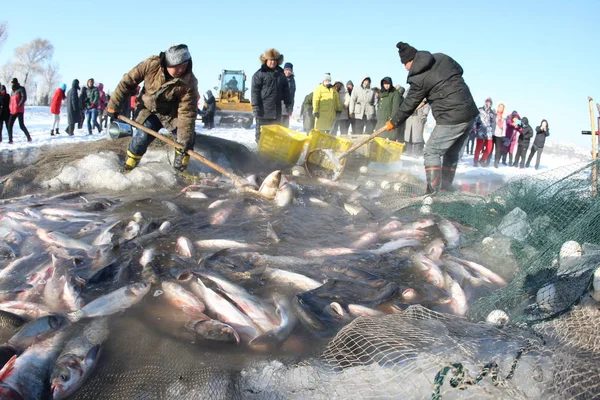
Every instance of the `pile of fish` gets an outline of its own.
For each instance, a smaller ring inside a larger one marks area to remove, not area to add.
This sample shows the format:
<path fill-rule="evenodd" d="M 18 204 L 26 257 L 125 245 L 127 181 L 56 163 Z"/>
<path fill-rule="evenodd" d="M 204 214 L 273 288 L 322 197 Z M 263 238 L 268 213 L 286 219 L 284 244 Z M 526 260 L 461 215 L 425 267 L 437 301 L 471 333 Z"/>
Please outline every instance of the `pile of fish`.
<path fill-rule="evenodd" d="M 103 345 L 110 336 L 110 318 L 129 309 L 154 322 L 152 327 L 191 343 L 220 342 L 252 351 L 263 352 L 281 348 L 296 334 L 307 331 L 321 337 L 329 337 L 355 318 L 399 312 L 411 304 L 421 304 L 440 311 L 464 315 L 471 300 L 507 284 L 502 278 L 483 266 L 457 257 L 462 226 L 438 217 L 426 219 L 388 217 L 386 221 L 372 221 L 369 226 L 377 228 L 347 240 L 349 247 L 296 248 L 296 254 L 265 254 L 263 245 L 227 239 L 206 239 L 211 229 L 226 224 L 239 203 L 227 197 L 215 200 L 215 191 L 223 186 L 218 180 L 205 179 L 185 189 L 176 198 L 178 202 L 205 202 L 203 207 L 209 214 L 201 231 L 184 229 L 194 215 L 172 201 L 153 202 L 155 218 L 138 211 L 126 218 L 116 217 L 121 201 L 99 198 L 87 199 L 85 193 L 71 192 L 50 197 L 28 196 L 0 201 L 0 340 L 4 343 L 0 349 L 0 398 L 32 399 L 47 398 L 63 399 L 76 391 L 89 377 L 100 357 Z M 302 189 L 277 171 L 263 180 L 261 189 L 276 197 L 276 206 L 323 207 L 329 204 L 323 198 L 298 196 Z M 391 265 L 420 285 L 417 289 L 393 275 L 378 273 L 376 266 L 383 262 Z M 266 235 L 273 244 L 292 239 L 281 238 L 269 222 Z M 347 200 L 358 195 L 350 188 L 330 181 L 329 186 L 348 191 Z M 352 216 L 356 214 L 349 200 L 336 205 Z M 254 209 L 249 205 L 245 211 L 250 214 Z"/>

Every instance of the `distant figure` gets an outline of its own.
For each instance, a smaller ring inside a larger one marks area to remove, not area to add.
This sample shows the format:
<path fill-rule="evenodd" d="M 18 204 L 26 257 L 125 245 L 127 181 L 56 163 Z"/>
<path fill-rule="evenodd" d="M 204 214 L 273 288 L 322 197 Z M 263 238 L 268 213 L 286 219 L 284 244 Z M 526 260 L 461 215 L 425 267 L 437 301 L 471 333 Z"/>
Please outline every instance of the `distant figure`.
<path fill-rule="evenodd" d="M 404 131 L 404 138 L 405 144 L 409 148 L 405 148 L 408 154 L 418 157 L 423 155 L 425 143 L 424 138 L 424 131 L 427 118 L 431 108 L 425 99 L 411 115 L 406 121 Z"/>
<path fill-rule="evenodd" d="M 87 86 L 83 86 L 85 87 L 82 87 L 79 96 L 81 119 L 78 124 L 78 129 L 82 129 L 83 128 L 83 124 L 85 120 L 86 115 L 85 114 L 86 109 L 85 106 L 87 99 Z"/>
<path fill-rule="evenodd" d="M 392 77 L 384 77 L 381 81 L 381 90 L 379 95 L 380 97 L 378 104 L 377 115 L 377 121 L 376 130 L 386 125 L 386 122 L 394 116 L 404 99 L 398 90 L 393 85 Z M 398 128 L 388 131 L 380 136 L 395 141 L 403 141 L 404 137 L 401 137 L 401 130 Z"/>
<path fill-rule="evenodd" d="M 235 76 L 233 76 L 227 83 L 226 88 L 227 86 L 227 90 L 231 90 L 233 92 L 238 92 L 239 90 L 238 86 L 238 82 Z"/>
<path fill-rule="evenodd" d="M 519 115 L 517 111 L 513 111 L 506 119 L 505 137 L 503 142 L 502 149 L 502 161 L 503 165 L 507 165 L 507 154 L 508 156 L 508 165 L 513 165 L 513 155 L 518 135 L 522 132 L 522 123 Z"/>
<path fill-rule="evenodd" d="M 60 115 L 62 103 L 63 100 L 66 99 L 66 84 L 63 83 L 59 88 L 57 88 L 52 97 L 50 111 L 53 116 L 54 114 L 54 119 L 52 127 L 50 134 L 52 136 L 60 134 L 59 129 L 60 119 Z"/>
<path fill-rule="evenodd" d="M 302 105 L 301 109 L 301 113 L 303 120 L 303 128 L 305 132 L 309 132 L 313 129 L 314 125 L 313 107 L 312 104 L 313 94 L 311 91 L 305 98 Z"/>
<path fill-rule="evenodd" d="M 355 125 L 354 123 L 355 119 L 351 114 L 350 116 L 349 107 L 350 103 L 353 90 L 354 90 L 354 85 L 352 81 L 353 80 L 348 80 L 346 84 L 347 99 L 348 109 L 348 117 L 349 125 L 351 126 L 353 135 L 356 131 Z"/>
<path fill-rule="evenodd" d="M 72 83 L 72 88 L 68 91 L 66 101 L 68 120 L 68 126 L 66 130 L 68 135 L 73 136 L 76 124 L 81 126 L 82 120 L 82 109 L 80 99 L 78 92 L 80 88 L 78 79 L 74 79 Z"/>
<path fill-rule="evenodd" d="M 285 107 L 291 107 L 291 102 L 288 82 L 280 66 L 284 60 L 284 56 L 275 49 L 268 49 L 260 57 L 261 66 L 252 77 L 251 102 L 254 116 L 256 120 L 256 141 L 258 144 L 261 134 L 260 129 L 262 125 L 279 124 L 281 120 L 282 110 L 282 100 Z"/>
<path fill-rule="evenodd" d="M 525 164 L 526 154 L 530 144 L 530 140 L 533 136 L 533 128 L 529 125 L 528 118 L 524 117 L 522 119 L 522 131 L 518 138 L 518 145 L 514 163 L 512 167 L 517 167 L 524 168 Z"/>
<path fill-rule="evenodd" d="M 97 120 L 98 115 L 98 111 L 99 93 L 98 88 L 94 84 L 94 79 L 90 78 L 87 82 L 87 88 L 86 97 L 84 100 L 84 104 L 87 121 L 88 134 L 92 136 L 93 128 L 97 128 L 100 134 L 102 129 Z"/>
<path fill-rule="evenodd" d="M 544 147 L 546 138 L 550 135 L 549 130 L 548 123 L 545 119 L 541 121 L 540 126 L 536 127 L 536 133 L 533 145 L 530 152 L 526 165 L 528 169 L 535 153 L 537 153 L 535 168 L 536 170 L 539 169 L 541 156 L 543 152 Z"/>
<path fill-rule="evenodd" d="M 24 119 L 25 103 L 27 99 L 26 89 L 20 85 L 16 77 L 11 80 L 12 90 L 10 101 L 10 117 L 8 126 L 9 136 L 9 144 L 13 144 L 13 129 L 15 121 L 18 120 L 20 129 L 24 132 L 28 142 L 32 142 L 31 137 L 24 123 Z"/>
<path fill-rule="evenodd" d="M 342 108 L 341 113 L 337 117 L 332 130 L 332 134 L 337 135 L 339 130 L 339 135 L 348 135 L 350 122 L 349 120 L 348 109 L 350 97 L 346 91 L 343 84 L 341 80 L 337 80 L 334 82 L 334 86 L 338 92 L 339 97 Z"/>
<path fill-rule="evenodd" d="M 7 93 L 5 85 L 1 85 L 0 88 L 0 142 L 2 142 L 2 133 L 3 127 L 5 124 L 8 132 L 9 121 L 10 117 L 10 108 L 9 110 L 10 102 L 10 95 Z"/>
<path fill-rule="evenodd" d="M 376 114 L 375 109 L 376 93 L 371 87 L 371 77 L 365 76 L 361 82 L 361 86 L 353 89 L 349 107 L 349 116 L 354 119 L 353 134 L 371 134 L 376 124 Z"/>
<path fill-rule="evenodd" d="M 315 118 L 315 122 L 314 129 L 327 133 L 331 131 L 337 115 L 340 115 L 342 109 L 337 89 L 332 86 L 331 75 L 326 73 L 323 82 L 317 87 L 313 93 L 312 105 L 313 109 L 313 114 Z"/>
<path fill-rule="evenodd" d="M 474 133 L 476 140 L 476 144 L 474 154 L 474 166 L 477 167 L 481 161 L 481 166 L 488 166 L 493 144 L 493 136 L 495 125 L 496 112 L 492 107 L 492 98 L 487 98 L 483 107 L 479 108 L 479 114 L 474 125 Z"/>
<path fill-rule="evenodd" d="M 216 109 L 216 101 L 213 94 L 211 90 L 206 91 L 206 98 L 205 100 L 206 104 L 202 111 L 204 111 L 202 119 L 204 124 L 204 128 L 209 130 L 214 128 L 214 120 Z"/>
<path fill-rule="evenodd" d="M 106 93 L 103 91 L 104 86 L 102 83 L 98 83 L 97 87 L 98 89 L 99 96 L 98 105 L 98 115 L 100 119 L 100 126 L 106 128 L 106 123 L 107 119 L 106 108 L 108 102 Z"/>
<path fill-rule="evenodd" d="M 288 62 L 284 66 L 284 74 L 287 80 L 291 104 L 287 107 L 282 101 L 282 110 L 281 125 L 285 127 L 289 127 L 289 122 L 290 118 L 293 113 L 294 102 L 295 98 L 296 87 L 295 78 L 293 70 L 293 64 Z"/>
<path fill-rule="evenodd" d="M 502 152 L 502 146 L 505 136 L 505 116 L 504 118 L 505 104 L 500 102 L 497 107 L 495 121 L 495 126 L 493 131 L 493 135 L 494 161 L 494 165 L 497 169 L 501 158 Z"/>

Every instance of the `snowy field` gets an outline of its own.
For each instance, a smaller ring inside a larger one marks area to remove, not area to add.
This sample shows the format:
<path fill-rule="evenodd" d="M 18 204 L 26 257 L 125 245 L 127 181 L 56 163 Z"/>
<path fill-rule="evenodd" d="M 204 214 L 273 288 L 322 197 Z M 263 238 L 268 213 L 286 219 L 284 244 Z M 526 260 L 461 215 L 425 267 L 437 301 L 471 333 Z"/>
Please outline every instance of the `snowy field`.
<path fill-rule="evenodd" d="M 455 183 L 465 191 L 476 191 L 483 194 L 493 190 L 513 177 L 534 175 L 555 168 L 568 165 L 586 160 L 585 150 L 571 146 L 562 144 L 557 146 L 550 141 L 545 149 L 542 157 L 540 169 L 536 171 L 533 167 L 522 169 L 500 165 L 499 169 L 489 168 L 473 167 L 473 160 L 472 156 L 465 154 L 459 164 Z M 33 141 L 29 144 L 16 123 L 13 136 L 14 144 L 8 145 L 6 128 L 3 133 L 3 141 L 0 145 L 0 151 L 33 148 L 48 145 L 52 146 L 76 142 L 101 140 L 106 138 L 106 129 L 100 135 L 95 129 L 93 135 L 88 135 L 86 123 L 82 129 L 76 130 L 74 136 L 69 136 L 64 132 L 67 124 L 66 110 L 61 115 L 60 135 L 52 137 L 50 133 L 53 119 L 48 107 L 27 107 L 25 114 L 25 123 L 30 132 Z M 217 128 L 210 131 L 204 129 L 199 119 L 195 130 L 201 133 L 235 141 L 243 144 L 255 152 L 257 148 L 254 138 L 254 129 Z M 421 159 L 404 155 L 401 162 L 388 164 L 371 163 L 369 167 L 372 172 L 407 172 L 424 179 L 424 173 Z M 291 128 L 301 132 L 301 123 L 293 118 Z M 483 184 L 488 184 L 487 188 L 479 186 Z"/>

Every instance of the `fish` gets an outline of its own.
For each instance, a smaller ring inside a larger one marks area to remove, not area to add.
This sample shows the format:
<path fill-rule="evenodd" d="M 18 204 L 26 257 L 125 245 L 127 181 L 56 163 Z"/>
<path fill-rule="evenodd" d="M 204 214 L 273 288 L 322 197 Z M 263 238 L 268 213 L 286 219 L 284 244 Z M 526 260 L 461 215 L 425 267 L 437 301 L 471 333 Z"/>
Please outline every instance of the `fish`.
<path fill-rule="evenodd" d="M 351 248 L 358 249 L 363 249 L 367 248 L 377 241 L 380 235 L 376 232 L 367 232 L 362 235 L 355 241 L 351 244 Z"/>
<path fill-rule="evenodd" d="M 22 326 L 26 323 L 26 319 L 18 315 L 14 314 L 10 312 L 0 310 L 0 342 L 5 342 L 7 337 L 13 336 L 14 333 Z"/>
<path fill-rule="evenodd" d="M 53 208 L 47 207 L 49 208 L 41 208 L 40 213 L 44 215 L 49 215 L 56 216 L 64 218 L 72 218 L 70 217 L 78 218 L 93 217 L 97 217 L 97 214 L 71 209 L 59 208 Z"/>
<path fill-rule="evenodd" d="M 199 313 L 203 313 L 205 309 L 205 305 L 193 294 L 177 283 L 168 281 L 162 283 L 163 296 L 164 300 L 168 302 L 176 308 L 181 310 L 186 313 L 190 313 L 193 315 Z"/>
<path fill-rule="evenodd" d="M 263 346 L 279 346 L 285 342 L 295 327 L 298 321 L 291 304 L 290 300 L 286 297 L 278 295 L 274 295 L 273 300 L 276 306 L 276 313 L 280 320 L 280 324 L 255 338 L 249 343 L 250 347 Z"/>
<path fill-rule="evenodd" d="M 97 246 L 107 245 L 112 243 L 112 238 L 115 234 L 110 231 L 122 221 L 118 220 L 109 223 L 101 230 L 100 234 L 96 237 L 92 243 L 92 245 Z"/>
<path fill-rule="evenodd" d="M 3 238 L 4 242 L 8 245 L 12 245 L 19 246 L 23 243 L 23 238 L 21 234 L 15 230 L 10 230 Z"/>
<path fill-rule="evenodd" d="M 195 242 L 195 245 L 203 249 L 208 250 L 236 249 L 257 249 L 258 246 L 241 242 L 231 240 L 223 239 L 211 239 L 207 240 L 199 240 Z"/>
<path fill-rule="evenodd" d="M 237 254 L 237 256 L 257 266 L 277 266 L 281 265 L 296 266 L 315 265 L 320 263 L 320 259 L 305 258 L 290 256 L 276 256 L 257 253 L 259 252 L 242 252 Z"/>
<path fill-rule="evenodd" d="M 217 211 L 209 217 L 209 221 L 210 225 L 221 225 L 225 223 L 230 217 L 234 210 L 235 206 L 234 202 L 228 201 L 230 202 L 223 203 Z"/>
<path fill-rule="evenodd" d="M 199 320 L 188 324 L 188 328 L 198 335 L 201 338 L 205 340 L 226 342 L 238 344 L 240 343 L 240 339 L 239 335 L 233 327 L 217 320 L 211 319 L 207 319 L 205 320 Z"/>
<path fill-rule="evenodd" d="M 176 243 L 177 252 L 180 256 L 186 258 L 190 258 L 194 257 L 194 249 L 192 241 L 188 238 L 182 236 L 177 239 L 177 245 Z"/>
<path fill-rule="evenodd" d="M 424 248 L 423 253 L 430 259 L 434 261 L 439 261 L 443 253 L 445 245 L 443 240 L 437 238 L 428 243 Z"/>
<path fill-rule="evenodd" d="M 48 267 L 50 268 L 45 268 L 41 271 L 37 272 L 33 272 L 30 276 L 27 282 L 31 287 L 27 289 L 22 291 L 16 296 L 16 300 L 19 301 L 34 302 L 40 299 L 45 289 L 45 286 L 52 273 L 52 267 Z"/>
<path fill-rule="evenodd" d="M 269 222 L 267 222 L 267 237 L 271 239 L 276 243 L 279 243 L 281 240 L 275 231 L 271 223 Z"/>
<path fill-rule="evenodd" d="M 69 249 L 78 249 L 86 251 L 88 254 L 92 254 L 95 247 L 79 240 L 70 237 L 66 235 L 56 231 L 50 232 L 45 230 L 39 227 L 36 232 L 37 236 L 43 241 L 49 244 L 55 245 Z"/>
<path fill-rule="evenodd" d="M 23 352 L 35 342 L 46 339 L 61 329 L 68 325 L 68 321 L 63 315 L 47 315 L 26 323 L 8 340 L 7 344 L 19 353 Z"/>
<path fill-rule="evenodd" d="M 11 278 L 15 275 L 23 273 L 23 266 L 34 259 L 34 254 L 28 254 L 30 255 L 23 256 L 14 260 L 8 264 L 5 268 L 0 271 L 0 283 Z"/>
<path fill-rule="evenodd" d="M 442 272 L 439 266 L 433 261 L 428 258 L 422 253 L 416 253 L 411 256 L 412 263 L 418 268 L 425 280 L 427 282 L 438 288 L 445 288 L 445 280 Z"/>
<path fill-rule="evenodd" d="M 92 318 L 111 315 L 125 310 L 140 302 L 150 290 L 150 283 L 138 282 L 120 288 L 103 296 L 99 297 L 87 304 L 79 310 L 74 312 L 68 313 L 67 316 L 71 322 L 76 322 L 85 318 Z"/>
<path fill-rule="evenodd" d="M 293 204 L 295 196 L 294 191 L 292 185 L 288 183 L 284 183 L 275 193 L 275 204 L 279 207 L 283 207 L 281 208 L 287 207 Z"/>
<path fill-rule="evenodd" d="M 70 279 L 65 279 L 64 286 L 62 292 L 62 299 L 65 305 L 67 311 L 71 311 L 72 312 L 80 310 L 85 304 L 84 300 L 82 299 L 80 294 L 75 287 L 71 283 Z"/>
<path fill-rule="evenodd" d="M 207 272 L 203 273 L 195 272 L 198 274 L 216 284 L 221 291 L 245 314 L 253 321 L 255 325 L 259 327 L 263 332 L 272 329 L 274 326 L 272 319 L 267 311 L 268 307 L 259 299 L 249 294 L 246 290 L 239 286 L 234 284 L 215 274 Z"/>
<path fill-rule="evenodd" d="M 52 314 L 51 310 L 46 306 L 42 304 L 35 303 L 22 301 L 8 301 L 4 302 L 0 302 L 0 310 L 8 312 L 30 320 L 37 319 L 41 317 L 46 316 Z"/>
<path fill-rule="evenodd" d="M 190 214 L 181 207 L 170 201 L 165 200 L 160 202 L 171 212 L 177 215 L 188 215 Z"/>
<path fill-rule="evenodd" d="M 160 280 L 158 274 L 153 264 L 155 252 L 154 248 L 150 248 L 144 250 L 140 258 L 139 262 L 142 267 L 141 277 L 143 282 L 147 282 L 153 285 L 159 284 Z"/>
<path fill-rule="evenodd" d="M 444 278 L 446 286 L 446 290 L 448 290 L 451 296 L 452 300 L 447 304 L 453 314 L 463 316 L 466 314 L 468 308 L 466 296 L 464 291 L 459 283 L 453 279 L 449 274 L 445 273 Z"/>
<path fill-rule="evenodd" d="M 170 221 L 163 221 L 157 230 L 138 237 L 134 239 L 130 242 L 136 245 L 136 246 L 143 247 L 153 242 L 160 237 L 165 235 L 169 233 L 172 229 L 172 225 Z"/>
<path fill-rule="evenodd" d="M 102 220 L 95 220 L 88 223 L 81 228 L 78 232 L 80 236 L 83 236 L 91 233 L 97 230 L 104 225 L 106 223 Z"/>
<path fill-rule="evenodd" d="M 340 248 L 322 248 L 309 250 L 304 252 L 303 255 L 306 257 L 317 257 L 338 256 L 342 255 L 355 254 L 359 250 L 350 248 L 338 247 Z"/>
<path fill-rule="evenodd" d="M 246 177 L 245 178 L 248 183 L 250 187 L 256 190 L 259 190 L 258 177 L 256 174 L 253 174 Z"/>
<path fill-rule="evenodd" d="M 507 282 L 500 276 L 489 269 L 481 265 L 471 261 L 465 260 L 460 259 L 452 256 L 448 256 L 449 259 L 464 265 L 473 271 L 481 275 L 491 282 L 495 284 L 500 287 L 503 287 L 507 285 Z"/>
<path fill-rule="evenodd" d="M 185 197 L 193 199 L 203 200 L 205 199 L 209 199 L 209 197 L 205 194 L 202 192 L 198 191 L 194 191 L 190 190 L 185 192 Z"/>
<path fill-rule="evenodd" d="M 25 207 L 23 210 L 26 214 L 39 221 L 43 219 L 44 218 L 43 214 L 36 210 L 29 207 Z"/>
<path fill-rule="evenodd" d="M 211 289 L 205 286 L 201 279 L 198 278 L 190 282 L 190 288 L 206 306 L 206 311 L 216 319 L 229 325 L 235 330 L 246 343 L 249 342 L 260 334 L 260 330 L 249 318 L 233 305 L 224 298 Z"/>
<path fill-rule="evenodd" d="M 214 209 L 220 207 L 224 204 L 230 202 L 230 200 L 226 200 L 222 199 L 221 200 L 217 200 L 210 204 L 207 208 L 208 209 Z"/>
<path fill-rule="evenodd" d="M 457 248 L 460 244 L 460 233 L 453 223 L 446 219 L 442 218 L 437 224 L 437 225 L 445 240 L 448 248 Z"/>
<path fill-rule="evenodd" d="M 122 244 L 133 239 L 138 236 L 141 230 L 141 228 L 140 224 L 134 221 L 130 221 L 125 227 L 123 232 L 119 241 L 119 244 Z"/>
<path fill-rule="evenodd" d="M 378 310 L 357 304 L 350 304 L 346 307 L 348 307 L 348 311 L 350 315 L 354 317 L 365 316 L 379 316 L 384 315 L 384 313 Z"/>
<path fill-rule="evenodd" d="M 62 351 L 56 360 L 50 375 L 51 394 L 54 400 L 62 400 L 73 394 L 89 377 L 98 362 L 102 347 L 109 335 L 108 322 L 108 318 L 98 318 L 91 321 L 87 324 L 78 332 L 73 335 L 66 343 Z"/>
<path fill-rule="evenodd" d="M 55 264 L 51 269 L 51 273 L 47 280 L 43 290 L 43 296 L 44 302 L 52 311 L 57 312 L 64 310 L 64 304 L 62 299 L 62 295 L 65 285 L 66 277 L 60 266 L 56 266 L 57 262 L 56 257 L 52 255 L 53 264 Z"/>
<path fill-rule="evenodd" d="M 278 287 L 286 287 L 293 290 L 297 293 L 315 289 L 316 288 L 322 286 L 322 283 L 301 274 L 280 269 L 268 267 L 260 267 L 254 270 L 248 272 L 252 275 L 260 274 L 262 278 L 266 279 L 274 284 Z"/>
<path fill-rule="evenodd" d="M 398 230 L 393 230 L 386 233 L 380 235 L 382 239 L 391 240 L 395 240 L 405 238 L 410 238 L 423 239 L 427 235 L 426 231 L 415 229 L 400 229 Z"/>
<path fill-rule="evenodd" d="M 281 170 L 276 170 L 267 176 L 262 183 L 259 189 L 259 192 L 267 196 L 274 197 L 278 190 L 281 178 Z"/>
<path fill-rule="evenodd" d="M 14 356 L 8 361 L 0 371 L 0 387 L 2 398 L 7 399 L 46 399 L 50 398 L 48 381 L 54 364 L 70 334 L 70 329 L 62 329 L 43 341 L 39 341 L 30 346 L 25 352 L 18 357 Z"/>
<path fill-rule="evenodd" d="M 417 239 L 398 239 L 389 242 L 383 245 L 379 249 L 373 250 L 369 250 L 369 253 L 379 255 L 389 253 L 405 247 L 421 247 L 421 241 Z"/>

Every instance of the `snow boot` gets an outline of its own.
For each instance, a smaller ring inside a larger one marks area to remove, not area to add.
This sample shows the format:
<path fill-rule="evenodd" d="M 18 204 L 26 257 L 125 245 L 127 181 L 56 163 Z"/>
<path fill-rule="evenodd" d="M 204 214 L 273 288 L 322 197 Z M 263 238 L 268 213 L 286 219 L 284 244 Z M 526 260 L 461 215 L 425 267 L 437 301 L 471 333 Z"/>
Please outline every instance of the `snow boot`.
<path fill-rule="evenodd" d="M 444 167 L 442 168 L 441 177 L 441 190 L 443 190 L 449 192 L 455 192 L 456 190 L 452 185 L 452 183 L 454 179 L 456 171 L 456 168 L 452 167 Z"/>
<path fill-rule="evenodd" d="M 54 130 L 51 130 L 50 135 L 53 136 L 54 136 Z"/>
<path fill-rule="evenodd" d="M 441 175 L 442 171 L 440 167 L 426 167 L 425 170 L 427 183 L 426 192 L 428 194 L 435 194 L 440 190 L 441 186 Z"/>
<path fill-rule="evenodd" d="M 134 154 L 129 150 L 127 150 L 127 154 L 126 159 L 124 163 L 121 168 L 121 172 L 125 174 L 126 174 L 132 171 L 139 163 L 142 157 Z"/>
<path fill-rule="evenodd" d="M 55 135 L 59 135 L 60 133 L 58 127 L 55 132 Z"/>

